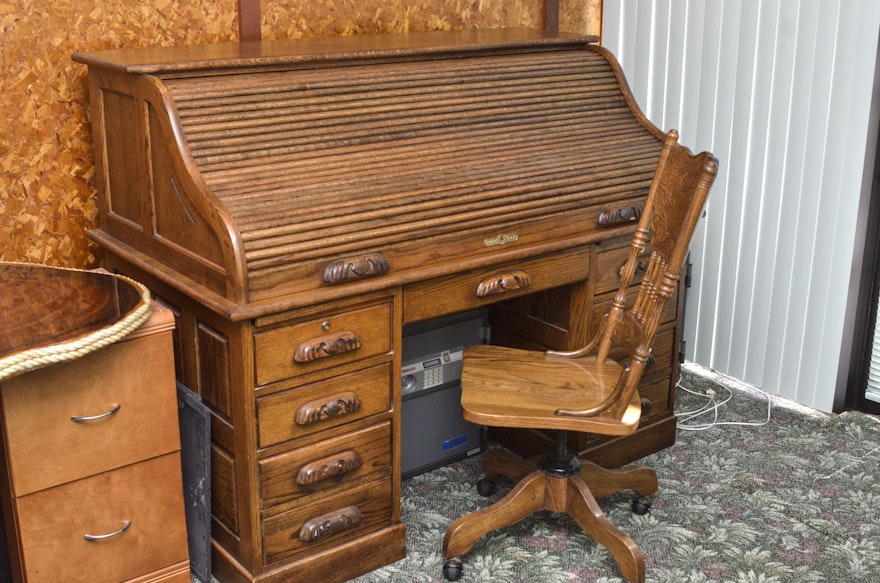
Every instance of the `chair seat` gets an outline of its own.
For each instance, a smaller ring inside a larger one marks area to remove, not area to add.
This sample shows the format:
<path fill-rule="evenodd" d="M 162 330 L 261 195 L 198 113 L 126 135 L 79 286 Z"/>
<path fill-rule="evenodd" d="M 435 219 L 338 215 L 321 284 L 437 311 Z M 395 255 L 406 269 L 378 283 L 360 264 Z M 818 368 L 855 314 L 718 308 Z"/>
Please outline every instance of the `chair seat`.
<path fill-rule="evenodd" d="M 621 416 L 617 417 L 608 414 L 586 417 L 555 414 L 558 409 L 584 410 L 600 404 L 613 392 L 624 370 L 618 363 L 610 360 L 601 363 L 594 357 L 571 358 L 549 355 L 542 352 L 488 345 L 466 347 L 464 354 L 464 367 L 461 377 L 463 418 L 480 425 L 525 428 L 560 429 L 610 435 L 627 435 L 637 428 L 641 410 L 639 395 L 635 394 Z"/>

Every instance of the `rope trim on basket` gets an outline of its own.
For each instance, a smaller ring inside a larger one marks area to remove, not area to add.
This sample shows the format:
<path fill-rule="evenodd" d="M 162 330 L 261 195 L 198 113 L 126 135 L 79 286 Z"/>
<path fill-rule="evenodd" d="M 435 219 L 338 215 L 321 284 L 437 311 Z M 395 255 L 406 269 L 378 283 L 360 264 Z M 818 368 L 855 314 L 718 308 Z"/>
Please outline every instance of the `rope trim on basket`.
<path fill-rule="evenodd" d="M 73 360 L 120 340 L 143 324 L 151 315 L 151 300 L 149 290 L 142 284 L 125 276 L 117 274 L 109 274 L 112 276 L 128 282 L 140 291 L 141 301 L 134 310 L 115 323 L 76 340 L 45 347 L 40 347 L 23 351 L 0 360 L 0 381 L 16 374 L 56 363 Z M 73 268 L 53 267 L 50 269 L 62 269 L 70 271 L 88 271 Z"/>

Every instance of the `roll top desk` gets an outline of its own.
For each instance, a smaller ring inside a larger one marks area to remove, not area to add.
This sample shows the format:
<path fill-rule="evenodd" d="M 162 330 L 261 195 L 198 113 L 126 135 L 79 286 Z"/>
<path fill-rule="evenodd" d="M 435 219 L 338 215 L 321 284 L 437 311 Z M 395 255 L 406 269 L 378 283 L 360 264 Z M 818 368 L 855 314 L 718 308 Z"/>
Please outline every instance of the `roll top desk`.
<path fill-rule="evenodd" d="M 400 374 L 403 325 L 486 305 L 495 343 L 571 350 L 589 339 L 610 300 L 661 149 L 663 135 L 637 108 L 615 59 L 591 37 L 524 30 L 486 30 L 259 42 L 75 54 L 88 67 L 101 226 L 89 234 L 103 248 L 105 266 L 142 281 L 176 313 L 177 379 L 201 397 L 212 413 L 212 539 L 215 576 L 222 581 L 343 581 L 405 556 L 405 528 L 400 519 Z M 656 364 L 644 380 L 641 396 L 651 407 L 639 431 L 628 439 L 592 442 L 574 435 L 571 449 L 615 466 L 671 445 L 675 432 L 672 403 L 680 325 L 681 300 L 671 304 L 655 350 Z M 542 449 L 542 433 L 495 433 L 496 440 L 525 454 Z"/>

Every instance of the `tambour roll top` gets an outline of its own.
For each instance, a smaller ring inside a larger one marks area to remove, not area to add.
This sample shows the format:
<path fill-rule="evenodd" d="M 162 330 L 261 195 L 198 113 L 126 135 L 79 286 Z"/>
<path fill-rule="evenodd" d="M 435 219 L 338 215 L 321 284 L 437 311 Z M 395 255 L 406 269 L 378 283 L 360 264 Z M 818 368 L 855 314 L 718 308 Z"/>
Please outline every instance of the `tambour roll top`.
<path fill-rule="evenodd" d="M 612 56 L 583 36 L 508 30 L 402 35 L 384 43 L 382 36 L 263 42 L 257 55 L 248 44 L 189 48 L 175 57 L 174 49 L 77 54 L 75 58 L 90 65 L 90 81 L 103 98 L 92 107 L 100 151 L 101 227 L 91 235 L 106 247 L 139 251 L 188 278 L 197 293 L 216 295 L 230 305 L 253 305 L 348 286 L 364 289 L 402 283 L 495 260 L 499 254 L 514 258 L 594 240 L 634 219 L 647 192 L 662 144 L 662 133 L 639 113 Z"/>

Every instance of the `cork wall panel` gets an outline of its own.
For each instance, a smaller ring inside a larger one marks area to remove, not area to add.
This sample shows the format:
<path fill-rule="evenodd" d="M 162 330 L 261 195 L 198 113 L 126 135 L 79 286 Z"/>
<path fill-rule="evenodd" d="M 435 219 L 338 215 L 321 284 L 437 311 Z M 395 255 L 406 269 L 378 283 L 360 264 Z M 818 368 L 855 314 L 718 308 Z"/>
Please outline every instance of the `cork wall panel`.
<path fill-rule="evenodd" d="M 262 38 L 277 38 L 400 32 L 413 32 L 429 30 L 446 30 L 468 28 L 484 28 L 519 27 L 538 28 L 542 26 L 543 0 L 314 0 L 307 2 L 292 0 L 263 0 Z"/>
<path fill-rule="evenodd" d="M 543 0 L 314 0 L 307 2 L 288 0 L 262 0 L 262 38 L 293 38 L 317 36 L 446 30 L 469 28 L 490 28 L 513 27 L 539 28 L 543 26 Z M 601 20 L 601 0 L 563 0 L 560 4 L 560 29 L 575 32 L 598 34 Z"/>
<path fill-rule="evenodd" d="M 560 19 L 559 30 L 564 31 L 582 33 L 595 35 L 601 37 L 602 5 L 602 0 L 560 0 Z"/>
<path fill-rule="evenodd" d="M 201 44 L 238 39 L 238 0 L 104 0 L 12 0 L 0 4 L 0 108 L 4 115 L 0 136 L 0 260 L 33 262 L 74 267 L 95 267 L 99 252 L 84 234 L 96 225 L 95 180 L 88 112 L 86 67 L 72 62 L 72 52 L 126 47 Z M 331 35 L 518 26 L 537 28 L 543 26 L 543 0 L 261 0 L 261 32 L 265 39 Z M 560 0 L 560 30 L 598 34 L 601 17 L 601 0 Z"/>
<path fill-rule="evenodd" d="M 237 37 L 237 0 L 150 0 L 14 0 L 0 3 L 0 107 L 4 121 L 0 134 L 0 259 L 90 268 L 96 264 L 96 251 L 85 236 L 85 231 L 95 225 L 96 213 L 90 127 L 87 118 L 87 88 L 86 67 L 72 62 L 72 52 L 107 48 L 217 42 Z"/>

